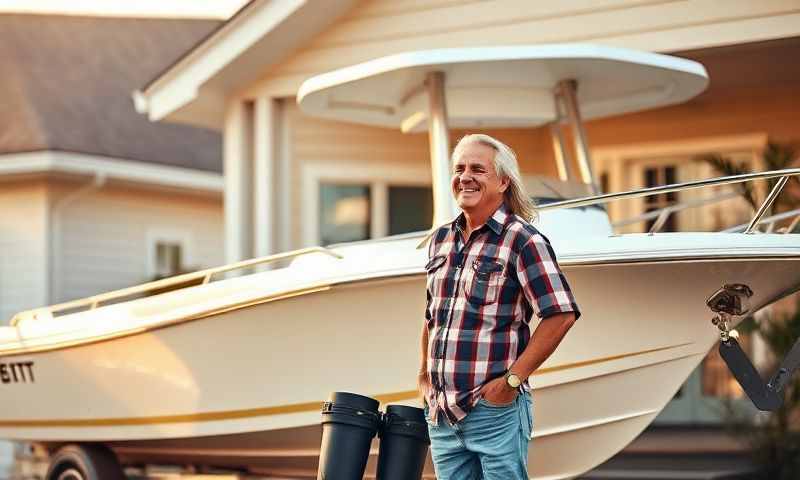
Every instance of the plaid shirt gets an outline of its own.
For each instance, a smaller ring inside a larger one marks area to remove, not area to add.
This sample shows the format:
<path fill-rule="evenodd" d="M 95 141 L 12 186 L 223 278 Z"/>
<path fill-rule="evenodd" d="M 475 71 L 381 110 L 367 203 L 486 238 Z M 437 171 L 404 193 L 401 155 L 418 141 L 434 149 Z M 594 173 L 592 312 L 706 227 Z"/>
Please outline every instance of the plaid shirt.
<path fill-rule="evenodd" d="M 463 237 L 464 215 L 438 229 L 433 236 L 429 246 L 429 261 L 426 266 L 427 276 L 427 297 L 426 318 L 428 329 L 428 373 L 432 388 L 427 398 L 431 419 L 436 420 L 440 410 L 451 424 L 465 417 L 478 401 L 481 388 L 488 382 L 504 375 L 527 346 L 531 335 L 529 323 L 533 313 L 542 318 L 564 312 L 574 312 L 577 318 L 580 312 L 548 240 L 531 225 L 515 215 L 509 214 L 505 205 L 501 205 L 484 225 L 474 231 L 465 243 Z M 530 388 L 526 380 L 524 388 Z"/>

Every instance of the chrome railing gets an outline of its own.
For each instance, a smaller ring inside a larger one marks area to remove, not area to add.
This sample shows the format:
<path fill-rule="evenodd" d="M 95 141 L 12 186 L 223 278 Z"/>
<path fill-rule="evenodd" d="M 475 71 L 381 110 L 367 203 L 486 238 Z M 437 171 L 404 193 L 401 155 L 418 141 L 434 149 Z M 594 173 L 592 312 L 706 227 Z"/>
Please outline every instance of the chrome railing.
<path fill-rule="evenodd" d="M 778 230 L 777 233 L 793 233 L 800 223 L 800 209 L 795 209 L 783 213 L 767 217 L 761 219 L 759 225 L 766 223 L 767 227 L 764 233 L 770 233 L 774 232 L 776 223 L 788 219 L 793 219 L 791 223 L 786 227 Z M 737 233 L 745 231 L 750 223 L 746 223 L 721 231 L 725 233 Z"/>
<path fill-rule="evenodd" d="M 671 215 L 687 209 L 700 207 L 710 205 L 741 196 L 735 192 L 726 192 L 715 196 L 687 202 L 677 203 L 623 220 L 613 223 L 611 227 L 616 228 L 622 227 L 641 222 L 656 219 L 649 231 L 650 234 L 658 233 Z"/>
<path fill-rule="evenodd" d="M 616 200 L 646 197 L 659 194 L 684 191 L 712 186 L 736 184 L 762 179 L 780 178 L 768 195 L 742 233 L 755 233 L 756 226 L 762 222 L 764 216 L 779 195 L 789 179 L 794 176 L 800 175 L 800 168 L 778 170 L 715 178 L 636 190 L 606 194 L 551 203 L 539 206 L 538 210 L 542 211 L 566 208 L 572 208 L 609 203 Z"/>
<path fill-rule="evenodd" d="M 321 253 L 337 258 L 342 258 L 341 255 L 325 247 L 311 247 L 248 260 L 171 277 L 142 284 L 47 307 L 21 312 L 11 319 L 10 325 L 14 326 L 24 319 L 33 318 L 42 314 L 51 316 L 68 311 L 90 310 L 110 301 L 119 300 L 137 295 L 146 294 L 158 290 L 163 290 L 187 284 L 196 285 L 209 283 L 214 275 L 272 263 L 313 253 Z"/>

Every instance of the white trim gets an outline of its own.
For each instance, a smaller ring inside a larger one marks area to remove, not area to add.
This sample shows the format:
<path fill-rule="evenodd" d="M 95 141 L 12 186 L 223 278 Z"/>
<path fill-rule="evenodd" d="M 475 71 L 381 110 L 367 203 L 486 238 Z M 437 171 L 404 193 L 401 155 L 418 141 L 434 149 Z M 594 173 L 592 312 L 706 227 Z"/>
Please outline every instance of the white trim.
<path fill-rule="evenodd" d="M 209 111 L 222 110 L 225 102 L 229 99 L 227 85 L 233 85 L 237 88 L 254 80 L 270 65 L 282 59 L 290 52 L 303 45 L 314 35 L 351 6 L 352 0 L 255 0 L 143 89 L 132 92 L 135 108 L 141 114 L 147 114 L 150 121 L 161 121 L 198 100 L 200 95 L 215 104 L 210 110 L 207 104 L 203 109 L 207 117 Z M 181 116 L 181 121 L 211 126 L 216 123 L 210 119 L 198 119 L 196 115 Z M 227 68 L 230 78 L 219 79 Z M 253 61 L 242 61 L 250 55 Z M 325 15 L 318 14 L 324 10 Z"/>
<path fill-rule="evenodd" d="M 111 157 L 69 152 L 47 151 L 7 154 L 0 154 L 0 175 L 48 173 L 64 173 L 82 175 L 102 176 L 110 180 L 121 180 L 154 185 L 222 193 L 223 189 L 223 175 L 219 173 L 201 171 L 189 168 L 159 165 Z"/>
<path fill-rule="evenodd" d="M 276 168 L 278 147 L 277 142 L 277 109 L 276 102 L 270 97 L 260 97 L 254 101 L 253 128 L 253 151 L 254 163 L 253 168 L 254 252 L 254 257 L 264 257 L 276 253 L 275 236 L 276 197 Z"/>
<path fill-rule="evenodd" d="M 302 225 L 302 246 L 311 246 L 319 244 L 319 186 L 321 182 L 331 182 L 347 184 L 366 184 L 370 186 L 372 207 L 371 220 L 371 234 L 375 239 L 385 235 L 388 230 L 388 187 L 405 185 L 410 186 L 431 186 L 430 169 L 422 165 L 416 166 L 399 166 L 395 164 L 379 164 L 371 165 L 351 163 L 339 163 L 333 164 L 318 160 L 305 163 L 302 169 L 302 195 L 301 199 Z"/>
<path fill-rule="evenodd" d="M 209 37 L 174 64 L 144 89 L 133 92 L 134 103 L 138 113 L 148 115 L 149 120 L 158 121 L 168 114 L 197 98 L 200 87 L 214 75 L 237 58 L 266 34 L 281 24 L 304 4 L 305 0 L 286 0 L 276 1 L 256 0 L 232 19 L 224 24 Z M 257 24 L 259 28 L 246 27 Z"/>

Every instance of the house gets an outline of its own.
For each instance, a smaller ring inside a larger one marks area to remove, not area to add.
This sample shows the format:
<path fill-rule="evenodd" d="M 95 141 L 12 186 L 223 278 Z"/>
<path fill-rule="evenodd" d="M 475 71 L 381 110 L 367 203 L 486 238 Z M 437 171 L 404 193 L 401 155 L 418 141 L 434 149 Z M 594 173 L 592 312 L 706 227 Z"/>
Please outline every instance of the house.
<path fill-rule="evenodd" d="M 188 269 L 222 264 L 222 208 L 221 141 L 219 133 L 207 129 L 149 122 L 136 113 L 129 93 L 219 26 L 219 21 L 83 17 L 67 16 L 0 14 L 0 136 L 0 319 L 6 323 L 17 311 L 53 304 L 135 284 Z"/>
<path fill-rule="evenodd" d="M 426 204 L 430 182 L 427 136 L 311 118 L 297 108 L 294 97 L 302 81 L 316 74 L 398 52 L 447 47 L 586 42 L 673 54 L 704 63 L 712 81 L 707 91 L 685 104 L 589 122 L 587 128 L 597 180 L 606 191 L 618 191 L 713 176 L 711 168 L 695 158 L 716 152 L 761 171 L 761 152 L 769 141 L 790 144 L 800 141 L 796 112 L 800 110 L 800 65 L 792 59 L 800 58 L 800 4 L 795 1 L 692 1 L 584 0 L 557 2 L 437 0 L 413 1 L 379 0 L 274 1 L 253 0 L 221 27 L 136 91 L 137 108 L 152 121 L 204 126 L 223 132 L 225 176 L 225 258 L 228 262 L 314 244 L 368 238 L 406 231 L 429 220 Z M 722 396 L 741 395 L 721 373 L 724 368 L 714 359 L 703 362 L 655 425 L 714 425 L 719 419 L 713 408 Z M 555 175 L 547 127 L 534 129 L 487 130 L 510 144 L 519 154 L 523 174 Z M 712 214 L 686 210 L 668 221 L 667 229 L 715 229 L 743 222 L 749 213 L 739 199 L 712 207 Z M 695 201 L 697 197 L 687 194 L 683 197 L 613 204 L 608 211 L 617 222 L 673 201 Z M 640 451 L 684 451 L 693 442 L 681 430 L 669 440 L 639 443 Z M 721 452 L 737 451 L 734 445 L 724 444 Z M 641 229 L 647 225 L 639 221 L 627 229 Z M 465 132 L 453 131 L 451 143 Z"/>
<path fill-rule="evenodd" d="M 0 14 L 0 213 L 0 322 L 6 324 L 18 311 L 80 298 L 183 271 L 223 264 L 221 142 L 219 133 L 203 128 L 151 123 L 135 113 L 129 92 L 154 75 L 219 25 L 219 21 L 82 17 L 68 16 Z M 4 479 L 11 465 L 12 447 L 6 442 L 0 442 L 0 474 Z"/>

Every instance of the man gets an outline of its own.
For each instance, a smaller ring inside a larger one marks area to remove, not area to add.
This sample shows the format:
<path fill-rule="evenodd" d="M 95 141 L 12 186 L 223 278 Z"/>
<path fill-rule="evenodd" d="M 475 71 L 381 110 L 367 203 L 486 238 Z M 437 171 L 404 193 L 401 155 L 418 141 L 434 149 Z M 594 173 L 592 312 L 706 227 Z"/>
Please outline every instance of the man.
<path fill-rule="evenodd" d="M 462 212 L 454 221 L 439 228 L 431 239 L 427 267 L 427 309 L 422 334 L 419 388 L 426 404 L 432 456 L 438 480 L 501 480 L 528 479 L 527 466 L 528 443 L 533 432 L 528 378 L 552 353 L 580 314 L 567 282 L 557 265 L 554 253 L 547 239 L 529 223 L 536 212 L 522 185 L 513 150 L 488 135 L 474 134 L 462 138 L 453 152 L 452 191 Z M 529 323 L 534 312 L 541 320 L 531 337 Z"/>

